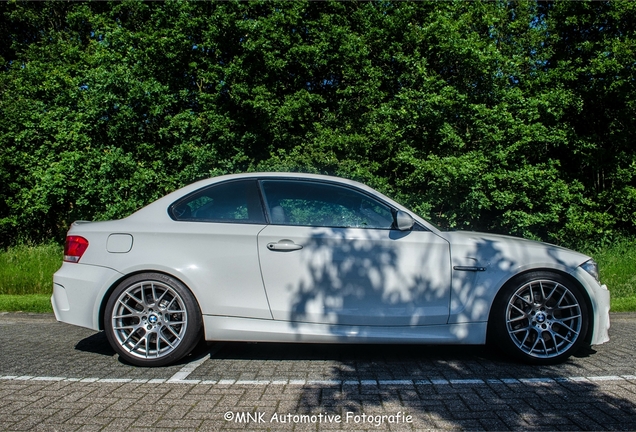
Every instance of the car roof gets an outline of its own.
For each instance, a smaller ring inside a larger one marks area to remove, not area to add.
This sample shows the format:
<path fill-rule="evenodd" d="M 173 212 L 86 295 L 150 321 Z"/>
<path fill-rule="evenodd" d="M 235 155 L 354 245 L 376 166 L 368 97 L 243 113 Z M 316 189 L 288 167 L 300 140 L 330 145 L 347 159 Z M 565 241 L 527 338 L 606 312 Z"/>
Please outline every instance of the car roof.
<path fill-rule="evenodd" d="M 282 179 L 322 181 L 350 186 L 366 192 L 383 200 L 398 209 L 405 211 L 411 215 L 419 222 L 432 231 L 436 232 L 440 231 L 431 224 L 397 202 L 374 189 L 366 185 L 356 181 L 334 176 L 307 173 L 291 172 L 251 172 L 249 173 L 229 174 L 201 180 L 186 186 L 166 195 L 132 214 L 128 219 L 133 220 L 138 219 L 142 219 L 147 222 L 156 221 L 164 221 L 171 220 L 168 215 L 167 211 L 168 207 L 176 201 L 185 196 L 200 189 L 211 185 L 228 181 L 243 179 L 271 179 L 275 178 Z"/>
<path fill-rule="evenodd" d="M 167 201 L 171 203 L 184 196 L 205 187 L 218 183 L 235 180 L 244 179 L 259 179 L 274 178 L 296 180 L 305 180 L 324 181 L 352 186 L 366 191 L 372 194 L 379 194 L 393 204 L 400 205 L 391 200 L 370 187 L 358 182 L 340 177 L 318 174 L 291 172 L 253 172 L 249 173 L 230 174 L 214 177 L 198 181 L 172 192 L 149 205 L 153 206 L 157 203 Z"/>

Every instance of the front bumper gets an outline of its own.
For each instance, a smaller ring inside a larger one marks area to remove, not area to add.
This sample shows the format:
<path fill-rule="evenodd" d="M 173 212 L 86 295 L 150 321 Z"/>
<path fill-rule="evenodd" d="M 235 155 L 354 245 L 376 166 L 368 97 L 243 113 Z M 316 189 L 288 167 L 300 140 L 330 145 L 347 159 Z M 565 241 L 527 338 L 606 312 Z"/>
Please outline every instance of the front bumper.
<path fill-rule="evenodd" d="M 593 330 L 590 340 L 590 345 L 599 345 L 609 341 L 610 315 L 609 317 L 610 305 L 610 293 L 606 285 L 601 285 L 587 272 L 579 267 L 571 274 L 583 284 L 589 296 L 592 308 L 591 315 Z"/>
<path fill-rule="evenodd" d="M 595 314 L 594 321 L 594 331 L 592 336 L 591 345 L 598 345 L 609 341 L 609 337 L 610 319 L 609 315 L 610 307 L 610 293 L 606 286 L 602 285 L 597 295 L 596 302 L 597 313 Z"/>

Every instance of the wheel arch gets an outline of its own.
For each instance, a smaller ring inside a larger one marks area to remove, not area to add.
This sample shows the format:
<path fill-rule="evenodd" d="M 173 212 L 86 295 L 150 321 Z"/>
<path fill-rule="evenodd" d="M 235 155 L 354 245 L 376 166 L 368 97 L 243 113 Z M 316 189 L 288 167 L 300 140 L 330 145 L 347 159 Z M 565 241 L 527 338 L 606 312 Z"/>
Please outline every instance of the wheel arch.
<path fill-rule="evenodd" d="M 181 278 L 163 270 L 149 269 L 144 270 L 138 270 L 123 275 L 111 284 L 102 297 L 100 303 L 98 321 L 99 330 L 104 330 L 104 320 L 106 307 L 109 299 L 116 287 L 125 280 L 140 274 L 151 273 L 162 274 L 177 280 L 186 287 L 192 296 L 201 313 L 201 308 L 198 299 L 194 294 L 191 288 Z M 204 322 L 202 321 L 201 325 L 204 326 Z"/>

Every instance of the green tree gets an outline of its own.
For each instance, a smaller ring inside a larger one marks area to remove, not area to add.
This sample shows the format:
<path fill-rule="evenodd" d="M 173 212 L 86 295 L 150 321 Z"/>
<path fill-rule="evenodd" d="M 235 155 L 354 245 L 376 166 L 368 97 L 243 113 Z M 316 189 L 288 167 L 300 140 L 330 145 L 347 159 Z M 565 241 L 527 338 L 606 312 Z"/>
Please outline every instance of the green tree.
<path fill-rule="evenodd" d="M 6 2 L 0 3 L 0 200 L 0 244 L 62 238 L 72 220 L 123 217 L 148 202 L 197 179 L 230 172 L 258 170 L 297 170 L 335 174 L 364 181 L 395 197 L 445 227 L 493 230 L 570 245 L 612 238 L 617 233 L 633 233 L 636 222 L 635 155 L 632 144 L 634 131 L 634 5 L 629 2 L 233 2 Z"/>

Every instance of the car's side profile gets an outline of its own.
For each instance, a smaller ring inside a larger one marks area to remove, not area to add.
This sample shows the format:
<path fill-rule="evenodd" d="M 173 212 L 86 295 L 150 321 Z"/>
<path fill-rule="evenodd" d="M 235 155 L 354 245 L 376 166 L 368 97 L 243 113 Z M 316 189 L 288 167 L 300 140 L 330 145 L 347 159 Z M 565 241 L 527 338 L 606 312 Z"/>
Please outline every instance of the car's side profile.
<path fill-rule="evenodd" d="M 59 321 L 105 331 L 110 343 L 122 358 L 136 365 L 155 366 L 169 364 L 188 354 L 200 339 L 213 340 L 289 342 L 483 344 L 490 335 L 506 352 L 528 362 L 547 363 L 561 362 L 582 346 L 609 341 L 609 291 L 599 283 L 596 264 L 586 255 L 552 245 L 505 236 L 468 232 L 444 232 L 387 197 L 360 183 L 335 177 L 293 173 L 256 173 L 225 176 L 204 180 L 171 193 L 122 220 L 99 222 L 75 222 L 68 232 L 63 265 L 54 276 L 53 308 Z"/>

